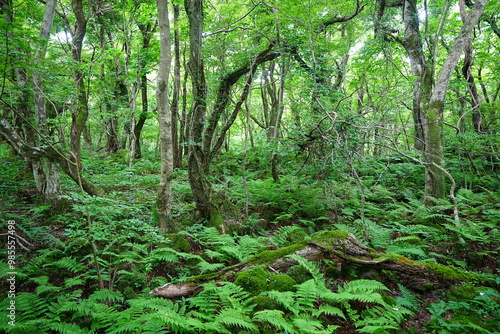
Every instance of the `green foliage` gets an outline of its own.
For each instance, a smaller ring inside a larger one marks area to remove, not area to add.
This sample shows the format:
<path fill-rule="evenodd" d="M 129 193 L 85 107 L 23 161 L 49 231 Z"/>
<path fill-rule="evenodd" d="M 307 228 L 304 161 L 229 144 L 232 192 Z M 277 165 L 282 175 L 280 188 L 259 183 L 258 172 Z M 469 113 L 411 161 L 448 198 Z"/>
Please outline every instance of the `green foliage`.
<path fill-rule="evenodd" d="M 427 309 L 431 315 L 431 321 L 426 325 L 430 333 L 441 333 L 445 331 L 448 333 L 495 333 L 499 331 L 500 315 L 500 304 L 498 303 L 499 293 L 492 289 L 480 289 L 476 291 L 474 298 L 463 301 L 441 301 L 431 304 Z"/>

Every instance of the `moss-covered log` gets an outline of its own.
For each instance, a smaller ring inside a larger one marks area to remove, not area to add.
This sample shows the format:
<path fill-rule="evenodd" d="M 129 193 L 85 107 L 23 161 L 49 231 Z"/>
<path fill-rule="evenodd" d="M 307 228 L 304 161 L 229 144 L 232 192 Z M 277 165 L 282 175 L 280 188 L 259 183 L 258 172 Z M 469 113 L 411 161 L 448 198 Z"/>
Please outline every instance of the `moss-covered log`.
<path fill-rule="evenodd" d="M 150 294 L 167 298 L 172 298 L 191 295 L 200 290 L 200 285 L 209 281 L 233 281 L 237 273 L 255 268 L 257 266 L 265 266 L 275 273 L 281 273 L 298 263 L 288 255 L 298 255 L 310 261 L 328 259 L 339 264 L 351 264 L 379 270 L 386 270 L 391 272 L 403 282 L 408 282 L 415 287 L 445 287 L 459 282 L 470 281 L 477 275 L 463 272 L 453 267 L 410 260 L 400 255 L 380 253 L 374 251 L 361 244 L 353 234 L 344 231 L 336 230 L 321 233 L 308 240 L 301 241 L 292 245 L 274 250 L 266 250 L 241 263 L 226 267 L 216 272 L 204 275 L 190 277 L 182 283 L 175 284 L 169 283 L 154 289 Z"/>

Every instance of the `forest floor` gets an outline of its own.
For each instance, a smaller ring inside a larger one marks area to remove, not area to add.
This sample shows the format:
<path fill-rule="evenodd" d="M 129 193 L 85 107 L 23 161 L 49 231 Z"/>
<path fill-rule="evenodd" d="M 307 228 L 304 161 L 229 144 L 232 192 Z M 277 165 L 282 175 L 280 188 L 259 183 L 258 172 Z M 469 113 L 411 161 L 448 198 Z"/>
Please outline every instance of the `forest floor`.
<path fill-rule="evenodd" d="M 1 233 L 8 246 L 9 226 L 15 231 L 15 265 L 10 267 L 8 248 L 3 248 L 0 269 L 2 295 L 0 332 L 15 333 L 196 333 L 500 333 L 499 254 L 500 193 L 495 185 L 457 190 L 460 218 L 458 227 L 452 215 L 452 204 L 445 199 L 432 208 L 421 204 L 419 187 L 421 167 L 402 162 L 388 165 L 387 160 L 375 161 L 358 169 L 364 188 L 351 176 L 321 178 L 305 169 L 302 175 L 283 175 L 279 183 L 250 161 L 244 179 L 240 173 L 241 158 L 229 155 L 214 167 L 219 177 L 213 179 L 214 193 L 223 203 L 220 209 L 226 223 L 226 234 L 195 221 L 194 206 L 185 169 L 176 170 L 173 183 L 174 195 L 172 210 L 178 231 L 166 235 L 158 229 L 154 209 L 159 163 L 155 158 L 139 160 L 130 168 L 120 154 L 105 158 L 87 157 L 83 173 L 106 190 L 106 198 L 87 197 L 66 177 L 61 180 L 69 198 L 65 206 L 57 208 L 43 203 L 36 193 L 30 177 L 22 162 L 2 150 L 0 159 L 5 167 L 1 180 Z M 458 275 L 447 284 L 390 270 L 326 258 L 307 260 L 281 251 L 312 240 L 326 231 L 348 231 L 373 254 L 382 254 L 443 271 L 445 275 Z M 252 266 L 242 271 L 230 270 L 233 266 L 274 251 L 295 261 L 293 266 L 279 270 L 270 265 Z M 201 284 L 194 294 L 170 299 L 155 297 L 149 293 L 164 284 L 181 284 L 201 277 Z M 12 270 L 16 272 L 13 294 L 9 289 Z M 15 305 L 14 321 L 7 312 L 13 300 Z"/>

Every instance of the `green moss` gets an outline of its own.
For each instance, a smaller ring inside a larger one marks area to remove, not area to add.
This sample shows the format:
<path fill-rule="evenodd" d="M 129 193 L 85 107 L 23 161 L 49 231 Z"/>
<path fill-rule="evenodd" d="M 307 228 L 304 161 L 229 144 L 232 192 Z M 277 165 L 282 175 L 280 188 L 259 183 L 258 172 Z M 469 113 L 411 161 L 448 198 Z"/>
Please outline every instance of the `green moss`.
<path fill-rule="evenodd" d="M 274 250 L 264 251 L 256 255 L 249 259 L 248 264 L 252 265 L 261 264 L 268 264 L 273 262 L 288 255 L 292 254 L 301 249 L 305 247 L 306 245 L 305 241 L 304 241 L 285 247 Z"/>
<path fill-rule="evenodd" d="M 283 291 L 291 291 L 296 284 L 296 282 L 293 278 L 288 275 L 284 274 L 277 274 L 273 276 L 272 277 L 269 282 L 269 290 Z"/>
<path fill-rule="evenodd" d="M 472 299 L 477 296 L 478 292 L 477 293 L 478 288 L 471 286 L 452 286 L 446 293 L 446 297 L 450 300 L 460 302 L 464 301 L 468 301 Z"/>
<path fill-rule="evenodd" d="M 300 284 L 309 280 L 312 279 L 312 275 L 310 273 L 306 268 L 301 265 L 297 265 L 292 267 L 287 271 L 287 274 L 298 284 Z"/>
<path fill-rule="evenodd" d="M 342 277 L 341 271 L 336 265 L 333 261 L 328 261 L 325 265 L 325 276 L 329 278 L 338 279 Z"/>
<path fill-rule="evenodd" d="M 307 234 L 305 231 L 301 230 L 296 230 L 294 231 L 288 235 L 287 240 L 292 244 L 305 240 L 307 236 Z"/>
<path fill-rule="evenodd" d="M 189 252 L 191 249 L 191 245 L 187 238 L 183 235 L 175 234 L 177 233 L 167 234 L 168 239 L 171 241 L 170 247 L 178 251 L 183 252 Z"/>
<path fill-rule="evenodd" d="M 318 242 L 317 243 L 326 247 L 332 244 L 336 244 L 336 241 L 342 241 L 346 239 L 349 235 L 349 232 L 341 230 L 334 230 L 325 232 L 316 235 L 311 239 L 316 242 Z"/>
<path fill-rule="evenodd" d="M 250 303 L 256 305 L 254 309 L 255 312 L 264 310 L 269 309 L 278 309 L 280 308 L 280 304 L 274 300 L 267 296 L 261 295 L 251 298 Z"/>
<path fill-rule="evenodd" d="M 456 281 L 466 282 L 470 281 L 475 278 L 475 275 L 466 273 L 463 272 L 454 267 L 441 265 L 432 263 L 428 263 L 414 262 L 416 263 L 425 267 L 425 268 L 430 270 L 443 279 L 447 280 Z"/>
<path fill-rule="evenodd" d="M 264 270 L 262 266 L 259 266 L 249 270 L 237 273 L 235 278 L 234 283 L 253 295 L 257 295 L 264 291 L 268 290 L 268 283 L 271 277 L 271 274 Z"/>
<path fill-rule="evenodd" d="M 137 298 L 137 294 L 135 290 L 131 287 L 126 287 L 123 291 L 123 293 L 126 299 L 133 299 Z"/>

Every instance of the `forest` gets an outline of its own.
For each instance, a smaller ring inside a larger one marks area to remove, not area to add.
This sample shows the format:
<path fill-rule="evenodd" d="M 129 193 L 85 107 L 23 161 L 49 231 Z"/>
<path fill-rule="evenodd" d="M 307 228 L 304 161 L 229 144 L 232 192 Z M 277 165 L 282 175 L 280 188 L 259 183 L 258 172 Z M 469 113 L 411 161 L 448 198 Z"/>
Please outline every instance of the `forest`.
<path fill-rule="evenodd" d="M 500 334 L 500 2 L 491 0 L 112 0 L 0 0 L 0 333 L 28 334 L 239 333 L 323 334 L 373 333 Z"/>

